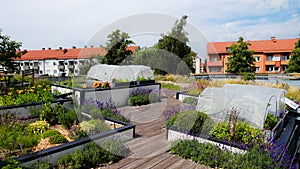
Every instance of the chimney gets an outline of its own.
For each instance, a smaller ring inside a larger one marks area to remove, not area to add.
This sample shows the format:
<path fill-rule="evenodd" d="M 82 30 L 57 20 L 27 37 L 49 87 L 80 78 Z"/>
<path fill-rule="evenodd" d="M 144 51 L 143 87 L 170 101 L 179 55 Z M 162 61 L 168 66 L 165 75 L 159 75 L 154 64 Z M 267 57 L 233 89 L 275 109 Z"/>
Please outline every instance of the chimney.
<path fill-rule="evenodd" d="M 86 44 L 84 47 L 85 48 L 87 48 Z"/>
<path fill-rule="evenodd" d="M 95 46 L 92 45 L 89 47 L 93 48 Z"/>
<path fill-rule="evenodd" d="M 49 50 L 51 50 L 50 46 L 48 49 Z"/>
<path fill-rule="evenodd" d="M 63 53 L 65 53 L 63 54 L 67 53 L 67 49 L 64 49 Z"/>
<path fill-rule="evenodd" d="M 76 49 L 76 46 L 72 46 L 72 49 Z"/>
<path fill-rule="evenodd" d="M 42 50 L 45 50 L 45 48 L 42 48 Z"/>
<path fill-rule="evenodd" d="M 271 39 L 275 44 L 276 42 L 276 37 L 274 36 L 272 36 Z"/>
<path fill-rule="evenodd" d="M 100 45 L 100 48 L 103 48 L 103 45 Z"/>
<path fill-rule="evenodd" d="M 59 47 L 59 50 L 62 50 L 62 47 Z"/>

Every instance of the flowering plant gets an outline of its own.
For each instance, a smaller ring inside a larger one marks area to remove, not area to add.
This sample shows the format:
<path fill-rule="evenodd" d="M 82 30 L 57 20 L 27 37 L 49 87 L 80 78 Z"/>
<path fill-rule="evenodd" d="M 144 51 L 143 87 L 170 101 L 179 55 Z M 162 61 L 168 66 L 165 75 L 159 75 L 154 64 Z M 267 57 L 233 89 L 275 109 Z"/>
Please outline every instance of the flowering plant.
<path fill-rule="evenodd" d="M 106 81 L 101 83 L 100 81 L 95 81 L 93 84 L 93 88 L 111 88 L 111 84 L 106 80 Z"/>

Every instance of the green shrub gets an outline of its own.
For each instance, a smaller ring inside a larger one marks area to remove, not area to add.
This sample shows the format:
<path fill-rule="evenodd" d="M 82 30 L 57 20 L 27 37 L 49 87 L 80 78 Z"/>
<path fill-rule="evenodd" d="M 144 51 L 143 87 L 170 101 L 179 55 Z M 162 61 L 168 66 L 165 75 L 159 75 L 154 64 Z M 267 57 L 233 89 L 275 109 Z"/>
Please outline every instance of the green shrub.
<path fill-rule="evenodd" d="M 101 109 L 97 108 L 93 108 L 89 111 L 91 115 L 92 120 L 93 119 L 100 119 L 104 117 L 112 118 L 113 119 L 122 121 L 127 122 L 128 120 L 124 117 L 120 115 L 114 113 L 113 110 L 109 109 Z"/>
<path fill-rule="evenodd" d="M 54 135 L 61 134 L 59 131 L 55 130 L 47 130 L 42 134 L 42 138 L 47 138 Z"/>
<path fill-rule="evenodd" d="M 140 95 L 130 96 L 128 100 L 128 105 L 131 106 L 136 106 L 145 105 L 150 103 L 149 99 L 149 95 L 147 94 L 138 94 Z"/>
<path fill-rule="evenodd" d="M 124 157 L 128 156 L 130 153 L 130 151 L 124 144 L 121 140 L 105 140 L 99 144 L 101 148 L 105 150 L 106 151 L 105 156 L 104 156 L 108 163 L 111 162 L 115 163 L 116 162 L 120 160 Z"/>
<path fill-rule="evenodd" d="M 76 126 L 72 126 L 70 130 L 70 133 L 69 137 L 75 140 L 77 140 L 88 137 L 87 133 L 85 131 L 81 130 L 79 126 L 75 125 Z"/>
<path fill-rule="evenodd" d="M 213 128 L 214 124 L 213 120 L 206 114 L 205 113 L 193 110 L 186 110 L 188 111 L 183 111 L 176 114 L 167 120 L 166 125 L 168 127 L 172 127 L 181 132 L 194 135 L 208 135 L 209 131 Z"/>
<path fill-rule="evenodd" d="M 65 111 L 64 109 L 64 105 L 60 104 L 56 104 L 53 108 L 51 102 L 47 102 L 49 103 L 44 103 L 42 106 L 42 110 L 40 114 L 40 119 L 43 120 L 47 121 L 50 125 L 53 125 L 58 124 L 58 118 L 57 118 L 59 114 L 64 112 Z"/>
<path fill-rule="evenodd" d="M 221 168 L 242 169 L 246 169 L 274 168 L 279 169 L 284 168 L 289 169 L 291 164 L 289 160 L 285 158 L 285 161 L 277 160 L 277 153 L 281 154 L 281 151 L 276 152 L 276 151 L 272 152 L 272 148 L 266 149 L 267 145 L 263 148 L 260 146 L 255 146 L 246 150 L 245 154 L 233 153 L 223 148 L 222 149 L 214 145 L 206 143 L 200 143 L 196 140 L 181 140 L 179 141 L 173 142 L 171 148 L 170 153 L 177 154 L 181 157 L 186 159 L 190 159 L 195 162 L 204 165 L 208 166 L 210 168 Z M 275 144 L 274 147 L 278 147 Z"/>
<path fill-rule="evenodd" d="M 68 142 L 66 138 L 61 134 L 59 134 L 61 133 L 50 136 L 49 142 L 52 144 L 60 144 Z"/>
<path fill-rule="evenodd" d="M 34 163 L 29 167 L 32 169 L 51 169 L 52 168 L 52 164 L 50 162 L 44 161 L 38 160 L 40 161 L 38 161 Z"/>
<path fill-rule="evenodd" d="M 236 127 L 234 133 L 231 133 L 230 130 L 229 124 L 225 122 L 221 122 L 210 132 L 211 136 L 218 139 L 231 141 L 236 142 L 241 142 L 245 144 L 257 142 L 262 141 L 260 137 L 261 133 L 260 129 L 255 128 L 251 126 L 246 122 L 245 121 L 243 122 L 239 121 L 236 123 Z"/>
<path fill-rule="evenodd" d="M 189 104 L 194 105 L 196 106 L 198 102 L 198 99 L 193 97 L 185 97 L 182 102 L 185 103 Z"/>
<path fill-rule="evenodd" d="M 43 120 L 39 120 L 41 121 L 37 121 L 33 123 L 31 123 L 27 126 L 27 130 L 32 133 L 42 134 L 45 131 L 49 129 L 50 125 L 50 124 Z"/>
<path fill-rule="evenodd" d="M 61 113 L 58 115 L 58 122 L 62 124 L 65 129 L 70 129 L 72 125 L 74 125 L 78 123 L 78 119 L 75 111 L 69 110 L 65 111 L 67 112 Z"/>
<path fill-rule="evenodd" d="M 213 130 L 211 130 L 210 135 L 215 138 L 223 140 L 227 140 L 230 141 L 231 139 L 230 131 L 230 127 L 229 127 L 228 123 L 224 122 L 220 122 L 218 125 L 217 124 Z"/>
<path fill-rule="evenodd" d="M 12 151 L 16 150 L 20 150 L 22 155 L 23 154 L 30 148 L 37 145 L 39 141 L 39 138 L 37 134 L 28 131 L 26 126 L 25 123 L 17 119 L 15 115 L 8 112 L 1 116 L 2 120 L 0 122 L 0 146 L 1 152 L 7 153 L 6 154 L 8 158 L 11 155 L 17 155 Z"/>
<path fill-rule="evenodd" d="M 92 135 L 108 131 L 110 130 L 110 128 L 104 121 L 97 119 L 93 119 L 88 121 L 84 121 L 80 123 L 79 122 L 80 129 L 87 133 L 88 135 Z"/>
<path fill-rule="evenodd" d="M 58 168 L 61 169 L 70 169 L 68 168 L 77 169 L 86 169 L 93 168 L 114 162 L 118 161 L 129 154 L 129 150 L 121 141 L 117 140 L 107 140 L 97 145 L 97 144 L 93 142 L 88 144 L 84 146 L 82 150 L 78 150 L 74 153 L 67 154 L 67 155 L 63 157 L 58 160 Z"/>
<path fill-rule="evenodd" d="M 75 153 L 70 153 L 63 157 L 58 160 L 58 169 L 82 169 L 87 168 L 88 164 L 85 164 L 85 160 L 82 152 L 78 148 Z"/>
<path fill-rule="evenodd" d="M 264 129 L 267 130 L 272 130 L 276 125 L 278 121 L 276 117 L 272 114 L 269 114 L 268 112 L 265 123 L 264 124 Z"/>

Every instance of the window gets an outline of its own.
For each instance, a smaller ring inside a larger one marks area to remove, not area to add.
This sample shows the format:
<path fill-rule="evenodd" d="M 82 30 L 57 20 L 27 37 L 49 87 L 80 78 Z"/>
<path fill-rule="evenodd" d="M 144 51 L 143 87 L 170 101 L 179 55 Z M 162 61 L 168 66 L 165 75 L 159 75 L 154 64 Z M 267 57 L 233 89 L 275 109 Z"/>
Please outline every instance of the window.
<path fill-rule="evenodd" d="M 33 66 L 33 63 L 31 62 L 28 64 L 31 66 Z"/>
<path fill-rule="evenodd" d="M 260 56 L 256 56 L 255 58 L 256 62 L 260 62 Z"/>
<path fill-rule="evenodd" d="M 20 66 L 23 66 L 23 63 L 20 63 Z"/>
<path fill-rule="evenodd" d="M 211 66 L 213 67 L 209 67 L 211 73 L 212 72 L 221 72 L 221 67 Z"/>
<path fill-rule="evenodd" d="M 229 48 L 231 47 L 226 47 L 226 51 L 230 53 L 231 52 L 233 51 Z"/>
<path fill-rule="evenodd" d="M 272 55 L 267 55 L 266 58 L 267 61 L 272 61 L 273 57 Z"/>
<path fill-rule="evenodd" d="M 274 71 L 280 71 L 280 67 L 274 67 Z"/>
<path fill-rule="evenodd" d="M 228 57 L 227 60 L 229 63 L 231 59 L 231 57 Z"/>
<path fill-rule="evenodd" d="M 77 65 L 79 63 L 76 61 L 74 61 L 74 64 Z"/>
<path fill-rule="evenodd" d="M 288 66 L 284 65 L 282 67 L 282 71 L 286 71 L 287 67 Z"/>
<path fill-rule="evenodd" d="M 256 72 L 260 72 L 260 67 L 256 67 L 255 73 Z"/>
<path fill-rule="evenodd" d="M 212 57 L 211 60 L 211 62 L 217 62 L 218 61 L 217 57 Z"/>
<path fill-rule="evenodd" d="M 278 55 L 274 56 L 273 55 L 272 61 L 280 61 L 280 56 Z"/>
<path fill-rule="evenodd" d="M 39 62 L 39 65 L 42 65 L 42 62 Z"/>
<path fill-rule="evenodd" d="M 273 66 L 266 66 L 266 71 L 273 71 Z"/>
<path fill-rule="evenodd" d="M 54 67 L 56 64 L 56 62 L 53 62 Z"/>
<path fill-rule="evenodd" d="M 49 63 L 48 61 L 44 63 L 46 64 L 44 65 L 49 66 L 50 62 Z"/>
<path fill-rule="evenodd" d="M 57 74 L 57 70 L 54 70 L 54 74 Z"/>
<path fill-rule="evenodd" d="M 68 65 L 68 62 L 65 62 L 65 65 Z"/>
<path fill-rule="evenodd" d="M 76 70 L 73 72 L 78 73 L 78 70 Z"/>
<path fill-rule="evenodd" d="M 43 74 L 43 71 L 41 70 L 40 69 L 39 74 Z"/>
<path fill-rule="evenodd" d="M 283 54 L 282 57 L 282 61 L 286 61 L 290 59 L 290 56 L 287 54 Z"/>

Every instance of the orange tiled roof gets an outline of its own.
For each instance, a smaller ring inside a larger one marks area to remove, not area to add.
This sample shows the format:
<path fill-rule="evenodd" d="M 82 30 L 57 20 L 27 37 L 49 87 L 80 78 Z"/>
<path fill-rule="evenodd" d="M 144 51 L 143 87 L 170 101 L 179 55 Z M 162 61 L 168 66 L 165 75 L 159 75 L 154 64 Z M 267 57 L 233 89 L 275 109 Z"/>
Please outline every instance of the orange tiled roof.
<path fill-rule="evenodd" d="M 246 41 L 248 42 L 252 45 L 248 47 L 250 50 L 254 50 L 256 54 L 257 53 L 272 53 L 281 52 L 279 53 L 286 52 L 290 52 L 294 49 L 295 45 L 296 41 L 297 43 L 298 38 L 294 38 L 296 39 L 280 39 L 260 40 Z M 233 43 L 237 43 L 235 42 L 212 42 L 207 44 L 207 53 L 210 54 L 223 54 L 228 53 L 226 50 L 226 48 L 231 46 Z"/>
<path fill-rule="evenodd" d="M 107 52 L 105 48 L 100 46 L 100 47 L 79 48 L 73 47 L 70 49 L 62 49 L 64 48 L 56 49 L 47 49 L 43 48 L 42 50 L 26 50 L 26 53 L 21 56 L 21 58 L 16 58 L 16 60 L 36 60 L 55 59 L 69 59 L 86 58 L 90 58 L 91 56 L 101 54 L 99 55 L 104 56 Z M 134 52 L 139 49 L 139 46 L 130 46 L 129 45 L 128 50 L 132 50 Z"/>

